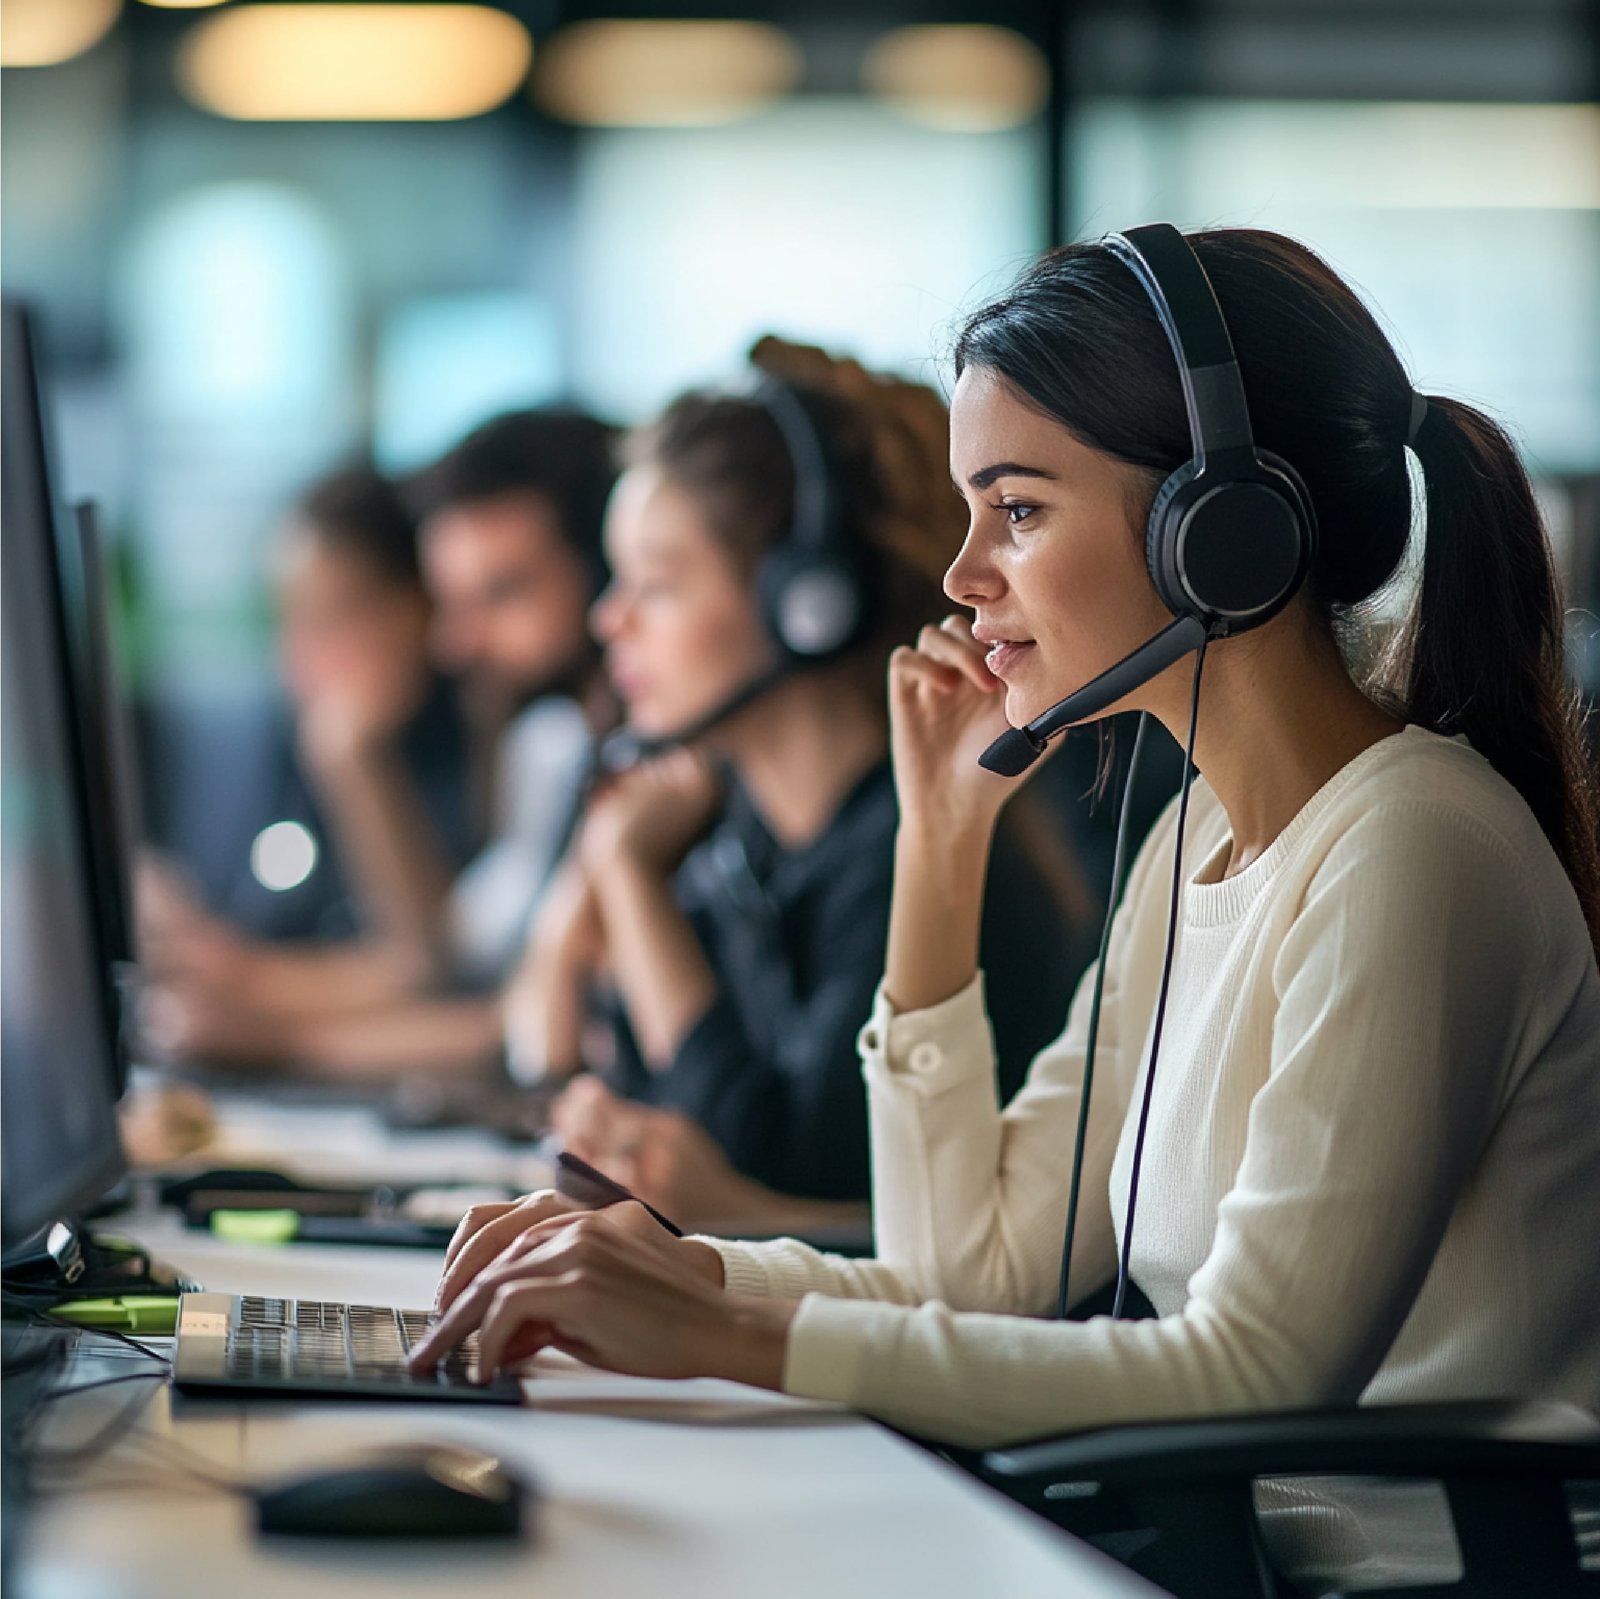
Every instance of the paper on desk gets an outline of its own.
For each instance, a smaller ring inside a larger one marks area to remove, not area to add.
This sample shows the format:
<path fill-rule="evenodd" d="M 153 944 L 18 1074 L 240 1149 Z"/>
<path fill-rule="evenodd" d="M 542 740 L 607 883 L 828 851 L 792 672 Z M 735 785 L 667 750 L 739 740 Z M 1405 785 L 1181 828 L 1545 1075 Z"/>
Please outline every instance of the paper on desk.
<path fill-rule="evenodd" d="M 797 1397 L 716 1378 L 670 1379 L 635 1377 L 597 1370 L 567 1356 L 547 1350 L 522 1368 L 524 1398 L 531 1408 L 581 1412 L 678 1424 L 719 1425 L 776 1425 L 815 1424 L 849 1417 L 853 1414 L 834 1402 Z"/>

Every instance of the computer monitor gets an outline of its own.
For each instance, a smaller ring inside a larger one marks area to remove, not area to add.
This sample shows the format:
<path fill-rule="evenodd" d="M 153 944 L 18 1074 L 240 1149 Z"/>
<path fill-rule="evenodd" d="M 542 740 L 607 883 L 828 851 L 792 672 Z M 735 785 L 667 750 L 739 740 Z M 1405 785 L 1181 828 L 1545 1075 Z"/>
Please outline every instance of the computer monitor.
<path fill-rule="evenodd" d="M 127 1055 L 120 1041 L 136 974 L 128 807 L 134 804 L 129 763 L 133 759 L 131 741 L 118 727 L 123 708 L 112 675 L 114 657 L 110 636 L 109 591 L 95 506 L 85 505 L 66 511 L 60 494 L 32 320 L 26 308 L 8 300 L 5 311 L 6 373 L 5 406 L 18 425 L 8 428 L 32 494 L 45 509 L 51 535 L 43 551 L 63 623 L 67 663 L 68 723 L 78 748 L 82 781 L 77 785 L 95 891 L 93 902 L 104 988 L 101 1004 L 117 1046 L 112 1052 L 113 1092 L 119 1098 L 126 1086 Z"/>
<path fill-rule="evenodd" d="M 0 813 L 0 933 L 4 951 L 0 980 L 0 1244 L 10 1252 L 57 1221 L 79 1215 L 113 1186 L 125 1170 L 115 1119 L 113 1086 L 120 1076 L 113 1002 L 96 903 L 96 884 L 81 745 L 74 732 L 67 636 L 56 565 L 62 538 L 50 490 L 45 429 L 38 401 L 28 317 L 9 301 L 3 310 L 3 390 L 0 394 L 0 753 L 5 780 Z"/>

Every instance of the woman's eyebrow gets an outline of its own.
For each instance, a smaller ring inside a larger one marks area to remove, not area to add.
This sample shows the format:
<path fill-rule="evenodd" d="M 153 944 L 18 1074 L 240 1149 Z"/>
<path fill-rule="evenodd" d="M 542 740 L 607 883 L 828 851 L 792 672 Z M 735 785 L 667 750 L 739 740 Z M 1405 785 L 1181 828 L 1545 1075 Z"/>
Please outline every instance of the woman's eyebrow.
<path fill-rule="evenodd" d="M 1039 478 L 1053 481 L 1057 479 L 1057 474 L 1048 470 L 1015 462 L 1000 462 L 986 467 L 970 475 L 968 481 L 971 487 L 978 490 L 988 489 L 996 480 L 1007 477 Z"/>

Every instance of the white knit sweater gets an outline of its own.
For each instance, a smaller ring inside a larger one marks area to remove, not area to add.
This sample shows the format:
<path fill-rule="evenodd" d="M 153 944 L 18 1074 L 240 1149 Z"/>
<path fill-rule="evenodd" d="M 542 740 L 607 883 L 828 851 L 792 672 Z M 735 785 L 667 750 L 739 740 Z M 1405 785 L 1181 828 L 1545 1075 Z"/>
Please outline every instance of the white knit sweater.
<path fill-rule="evenodd" d="M 974 1446 L 1131 1419 L 1336 1403 L 1525 1395 L 1600 1402 L 1600 973 L 1574 892 L 1523 800 L 1467 745 L 1412 728 L 1374 745 L 1328 781 L 1261 857 L 1228 879 L 1228 818 L 1203 782 L 1192 797 L 1180 934 L 1134 1228 L 1133 1276 L 1157 1309 L 1154 1321 L 1049 1322 L 1058 1266 L 1092 976 L 1079 989 L 1064 1036 L 1036 1059 L 1024 1090 L 999 1112 L 981 978 L 938 1007 L 897 1016 L 882 996 L 860 1042 L 870 1096 L 878 1259 L 848 1262 L 788 1241 L 720 1245 L 730 1292 L 804 1297 L 789 1338 L 784 1384 L 791 1393 L 839 1400 L 925 1435 Z M 1075 1298 L 1114 1275 L 1167 914 L 1176 813 L 1169 810 L 1136 861 L 1110 949 L 1074 1274 Z"/>

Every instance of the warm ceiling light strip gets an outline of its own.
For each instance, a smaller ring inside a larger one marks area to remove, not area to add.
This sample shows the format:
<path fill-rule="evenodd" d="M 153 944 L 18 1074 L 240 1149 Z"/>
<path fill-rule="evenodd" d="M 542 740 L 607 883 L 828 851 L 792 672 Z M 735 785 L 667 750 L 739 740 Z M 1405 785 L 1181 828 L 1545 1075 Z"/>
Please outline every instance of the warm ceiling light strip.
<path fill-rule="evenodd" d="M 489 6 L 462 4 L 277 3 L 234 5 L 196 23 L 179 48 L 178 83 L 192 102 L 220 116 L 243 120 L 298 121 L 378 120 L 418 121 L 459 119 L 485 113 L 507 100 L 525 79 L 534 49 L 526 29 L 512 16 Z"/>
<path fill-rule="evenodd" d="M 534 84 L 535 97 L 546 111 L 569 122 L 602 126 L 703 126 L 729 122 L 753 114 L 791 90 L 800 78 L 803 63 L 798 47 L 783 30 L 761 23 L 737 21 L 599 20 L 568 25 L 544 46 Z"/>
<path fill-rule="evenodd" d="M 882 35 L 869 50 L 862 67 L 867 87 L 908 118 L 943 130 L 970 132 L 997 131 L 1027 123 L 1041 111 L 1049 91 L 1049 69 L 1040 50 L 1022 35 L 1003 27 L 977 24 L 909 26 Z"/>
<path fill-rule="evenodd" d="M 226 3 L 226 0 L 141 0 L 144 5 L 162 9 L 204 9 Z"/>
<path fill-rule="evenodd" d="M 121 0 L 6 0 L 0 15 L 0 67 L 39 67 L 59 64 L 82 54 L 101 40 L 110 30 L 119 13 Z"/>

